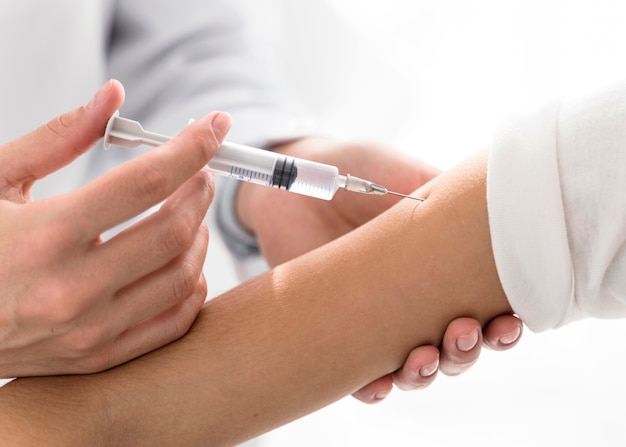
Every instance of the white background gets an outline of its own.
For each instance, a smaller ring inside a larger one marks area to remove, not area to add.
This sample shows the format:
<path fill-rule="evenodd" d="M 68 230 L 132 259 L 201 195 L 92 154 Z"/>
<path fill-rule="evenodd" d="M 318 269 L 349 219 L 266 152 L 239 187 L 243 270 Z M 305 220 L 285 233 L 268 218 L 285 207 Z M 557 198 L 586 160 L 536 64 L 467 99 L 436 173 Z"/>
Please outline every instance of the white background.
<path fill-rule="evenodd" d="M 622 1 L 408 0 L 237 0 L 245 9 L 259 43 L 271 49 L 269 57 L 278 77 L 295 96 L 310 106 L 328 132 L 341 138 L 371 138 L 389 141 L 398 148 L 446 169 L 487 144 L 497 120 L 509 113 L 535 107 L 552 98 L 580 94 L 626 76 L 626 7 Z M 410 393 L 395 391 L 384 403 L 369 407 L 349 398 L 280 429 L 255 442 L 263 446 L 345 446 L 480 445 L 485 446 L 626 445 L 623 368 L 626 355 L 625 322 L 584 321 L 550 333 L 532 334 L 527 331 L 518 347 L 506 353 L 485 352 L 474 369 L 457 378 L 440 377 L 428 390 Z M 218 239 L 214 237 L 207 262 L 207 273 L 214 295 L 236 283 L 236 273 L 217 269 L 226 254 Z"/>

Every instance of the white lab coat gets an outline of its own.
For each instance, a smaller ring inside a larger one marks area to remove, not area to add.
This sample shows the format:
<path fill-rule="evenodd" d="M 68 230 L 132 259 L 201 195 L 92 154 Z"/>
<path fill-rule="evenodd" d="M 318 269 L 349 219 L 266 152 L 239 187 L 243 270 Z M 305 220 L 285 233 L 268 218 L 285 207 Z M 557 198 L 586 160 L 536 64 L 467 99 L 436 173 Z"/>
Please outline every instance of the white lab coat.
<path fill-rule="evenodd" d="M 287 138 L 309 129 L 309 122 L 295 117 L 301 116 L 266 78 L 246 35 L 241 19 L 228 1 L 212 0 L 141 0 L 123 1 L 103 0 L 42 2 L 33 0 L 0 3 L 0 54 L 3 60 L 0 75 L 0 142 L 8 141 L 31 130 L 57 115 L 87 102 L 100 85 L 112 77 L 119 79 L 126 87 L 126 101 L 121 111 L 123 116 L 141 120 L 145 127 L 174 136 L 192 119 L 212 110 L 224 110 L 233 114 L 233 127 L 229 135 L 229 140 L 262 146 L 269 140 Z M 35 191 L 37 198 L 73 189 L 132 156 L 132 152 L 116 149 L 106 152 L 96 149 L 63 170 L 39 183 Z"/>

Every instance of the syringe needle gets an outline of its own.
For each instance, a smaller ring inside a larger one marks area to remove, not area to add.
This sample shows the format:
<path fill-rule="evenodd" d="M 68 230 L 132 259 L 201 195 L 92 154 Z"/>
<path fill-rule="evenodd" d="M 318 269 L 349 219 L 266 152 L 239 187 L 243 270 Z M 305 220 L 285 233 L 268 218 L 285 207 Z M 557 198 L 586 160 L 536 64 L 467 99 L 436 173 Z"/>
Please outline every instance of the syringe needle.
<path fill-rule="evenodd" d="M 423 202 L 426 199 L 418 197 L 411 196 L 396 192 L 390 191 L 384 186 L 347 174 L 343 179 L 344 190 L 368 194 L 377 195 L 384 195 L 389 194 L 405 198 L 416 200 Z"/>
<path fill-rule="evenodd" d="M 387 194 L 389 194 L 402 197 L 405 198 L 421 201 L 422 202 L 426 200 L 424 198 L 407 195 L 400 193 L 395 192 L 387 190 Z"/>
<path fill-rule="evenodd" d="M 370 189 L 369 193 L 382 195 L 389 194 L 405 198 L 416 200 L 423 202 L 426 199 L 422 198 L 408 195 L 388 190 L 386 187 L 370 182 Z"/>

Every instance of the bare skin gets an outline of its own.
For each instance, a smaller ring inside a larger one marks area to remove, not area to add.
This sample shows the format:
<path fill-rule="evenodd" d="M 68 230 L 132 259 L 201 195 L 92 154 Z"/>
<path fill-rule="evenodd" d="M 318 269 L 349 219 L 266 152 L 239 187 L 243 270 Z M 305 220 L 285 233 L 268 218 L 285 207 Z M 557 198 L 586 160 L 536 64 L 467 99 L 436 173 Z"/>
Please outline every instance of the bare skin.
<path fill-rule="evenodd" d="M 214 193 L 210 176 L 192 170 L 203 166 L 231 124 L 223 114 L 215 135 L 208 131 L 209 148 L 196 150 L 183 133 L 176 141 L 121 167 L 73 193 L 35 202 L 29 193 L 34 182 L 70 162 L 97 142 L 111 113 L 121 106 L 125 94 L 119 82 L 109 80 L 87 105 L 61 116 L 22 138 L 2 145 L 0 152 L 0 207 L 4 216 L 1 242 L 5 268 L 0 276 L 5 292 L 0 307 L 0 377 L 96 372 L 107 369 L 179 338 L 188 330 L 202 303 L 207 287 L 201 272 L 208 236 L 203 217 Z M 238 200 L 254 219 L 255 231 L 270 262 L 277 265 L 350 231 L 396 203 L 388 198 L 346 200 L 342 193 L 331 203 L 280 194 L 264 188 L 243 188 Z M 320 139 L 301 139 L 275 149 L 336 164 L 348 170 L 367 171 L 368 177 L 383 175 L 387 184 L 400 191 L 419 186 L 438 174 L 438 170 L 374 143 L 335 143 Z M 438 348 L 427 346 L 414 349 L 402 371 L 383 377 L 354 394 L 364 402 L 377 402 L 389 393 L 394 381 L 403 389 L 421 389 L 433 381 L 440 365 Z M 441 349 L 441 371 L 460 373 L 478 359 L 481 345 L 480 324 L 473 319 L 453 320 Z M 170 195 L 162 209 L 107 242 L 100 240 L 100 233 L 141 212 Z M 522 326 L 520 321 L 510 315 L 497 320 L 510 323 L 493 336 L 501 339 Z M 280 211 L 281 217 L 262 221 L 264 205 Z M 308 217 L 295 225 L 286 225 L 285 215 Z M 283 224 L 281 241 L 272 241 L 276 224 Z"/>
<path fill-rule="evenodd" d="M 328 202 L 244 183 L 239 186 L 237 209 L 241 223 L 256 236 L 263 254 L 270 266 L 275 266 L 333 240 L 369 221 L 401 200 L 395 196 L 374 197 L 338 191 L 332 201 Z M 433 383 L 439 371 L 450 376 L 458 375 L 468 370 L 478 360 L 483 346 L 499 351 L 514 348 L 522 334 L 524 324 L 514 315 L 502 315 L 495 318 L 483 329 L 477 320 L 463 317 L 450 322 L 441 345 L 419 346 L 411 352 L 402 368 L 377 380 L 354 393 L 354 397 L 366 403 L 378 403 L 391 392 L 394 384 L 404 390 L 420 390 Z M 441 173 L 438 169 L 382 144 L 370 142 L 339 142 L 322 138 L 306 138 L 287 143 L 272 149 L 293 156 L 338 166 L 341 173 L 351 173 L 380 183 L 395 191 L 408 192 L 418 189 Z"/>
<path fill-rule="evenodd" d="M 483 324 L 511 310 L 500 285 L 492 255 L 485 199 L 486 155 L 481 153 L 417 191 L 428 198 L 421 206 L 405 200 L 358 229 L 303 256 L 283 264 L 207 303 L 187 336 L 153 353 L 99 375 L 18 379 L 0 392 L 0 436 L 15 445 L 108 445 L 234 445 L 315 410 L 355 391 L 374 379 L 399 369 L 414 346 L 441 344 L 448 322 L 467 315 Z M 62 426 L 72 426 L 72 430 L 57 431 Z"/>

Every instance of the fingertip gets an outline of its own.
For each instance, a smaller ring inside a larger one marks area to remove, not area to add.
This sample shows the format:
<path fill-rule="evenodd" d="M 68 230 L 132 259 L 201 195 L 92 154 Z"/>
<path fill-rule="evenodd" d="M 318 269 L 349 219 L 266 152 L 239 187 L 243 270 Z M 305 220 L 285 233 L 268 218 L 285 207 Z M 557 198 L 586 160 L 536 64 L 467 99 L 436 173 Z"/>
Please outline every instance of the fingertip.
<path fill-rule="evenodd" d="M 217 111 L 209 113 L 196 120 L 192 120 L 192 121 L 183 132 L 193 129 L 192 132 L 200 132 L 201 135 L 207 136 L 212 139 L 213 136 L 216 139 L 210 143 L 216 150 L 223 141 L 231 126 L 232 119 L 230 113 Z M 211 129 L 210 133 L 207 132 L 207 128 Z"/>
<path fill-rule="evenodd" d="M 77 124 L 81 129 L 91 129 L 88 131 L 78 131 L 83 133 L 82 138 L 86 138 L 86 143 L 89 147 L 104 135 L 106 126 L 112 115 L 123 105 L 125 98 L 125 91 L 121 82 L 115 79 L 110 79 L 97 91 L 87 105 L 84 106 L 84 113 L 80 113 L 76 114 Z M 79 108 L 77 112 L 83 112 Z"/>
<path fill-rule="evenodd" d="M 113 107 L 115 111 L 123 103 L 125 96 L 125 91 L 122 84 L 117 79 L 111 79 L 103 85 L 99 89 L 85 106 L 85 109 L 90 111 L 102 108 L 108 105 L 107 109 Z"/>
<path fill-rule="evenodd" d="M 120 94 L 124 95 L 125 93 L 125 91 L 122 82 L 114 78 L 112 78 L 108 81 L 112 84 L 112 87 L 119 91 Z"/>
<path fill-rule="evenodd" d="M 425 379 L 429 379 L 430 378 L 438 371 L 439 365 L 439 361 L 438 356 L 435 361 L 430 363 L 423 366 L 419 369 L 419 376 Z"/>
<path fill-rule="evenodd" d="M 226 112 L 212 112 L 209 116 L 211 122 L 211 126 L 216 137 L 220 143 L 221 143 L 230 129 L 232 122 L 232 118 L 230 114 Z"/>
<path fill-rule="evenodd" d="M 466 353 L 471 351 L 479 345 L 480 333 L 480 328 L 475 328 L 470 331 L 464 334 L 459 336 L 456 341 L 456 348 L 460 351 Z"/>
<path fill-rule="evenodd" d="M 480 355 L 482 346 L 483 336 L 479 321 L 469 318 L 460 318 L 450 323 L 444 336 L 440 365 L 440 371 L 447 376 L 455 376 L 461 374 L 472 366 L 478 359 Z"/>
<path fill-rule="evenodd" d="M 116 107 L 116 111 L 124 102 L 125 98 L 125 89 L 123 85 L 119 80 L 115 79 L 111 79 L 109 82 L 111 83 L 111 96 L 116 104 L 120 105 Z"/>
<path fill-rule="evenodd" d="M 394 382 L 401 390 L 416 390 L 423 389 L 430 385 L 435 379 L 439 370 L 440 356 L 439 349 L 431 345 L 426 345 L 415 348 L 409 355 L 402 368 L 394 373 Z"/>
<path fill-rule="evenodd" d="M 486 345 L 492 349 L 497 350 L 505 350 L 509 349 L 513 347 L 518 343 L 521 338 L 522 332 L 522 327 L 520 326 L 515 328 L 508 332 L 496 337 L 495 339 L 489 340 L 486 339 Z"/>
<path fill-rule="evenodd" d="M 498 341 L 499 345 L 508 346 L 512 345 L 520 339 L 522 329 L 520 325 L 511 331 L 499 337 Z"/>
<path fill-rule="evenodd" d="M 380 378 L 364 387 L 352 394 L 353 397 L 364 403 L 371 404 L 375 404 L 381 402 L 390 394 L 393 389 L 393 385 L 394 381 L 392 375 L 387 375 Z"/>
<path fill-rule="evenodd" d="M 502 315 L 491 321 L 485 329 L 484 334 L 484 339 L 485 345 L 494 350 L 500 351 L 509 349 L 515 346 L 521 338 L 523 331 L 523 324 L 520 319 L 513 315 Z"/>

